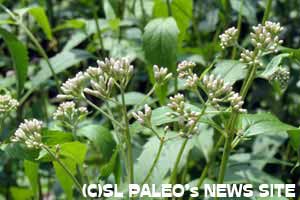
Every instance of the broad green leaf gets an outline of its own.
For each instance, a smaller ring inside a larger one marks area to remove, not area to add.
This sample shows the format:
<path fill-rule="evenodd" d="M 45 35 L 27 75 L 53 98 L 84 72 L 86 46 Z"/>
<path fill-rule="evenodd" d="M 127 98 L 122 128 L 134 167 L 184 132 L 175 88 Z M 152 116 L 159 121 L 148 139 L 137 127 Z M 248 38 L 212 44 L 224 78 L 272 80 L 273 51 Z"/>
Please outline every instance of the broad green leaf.
<path fill-rule="evenodd" d="M 219 9 L 213 9 L 208 11 L 205 16 L 205 20 L 201 21 L 199 25 L 199 29 L 202 31 L 207 33 L 215 31 L 217 27 L 217 24 L 219 20 Z"/>
<path fill-rule="evenodd" d="M 65 143 L 60 145 L 60 159 L 66 167 L 70 170 L 73 175 L 75 175 L 77 171 L 77 164 L 79 167 L 83 164 L 85 156 L 87 151 L 87 147 L 86 145 L 79 142 L 71 142 L 69 143 Z M 67 199 L 73 199 L 72 194 L 72 188 L 74 184 L 71 178 L 70 177 L 60 165 L 60 164 L 55 161 L 53 163 L 56 174 L 57 177 L 59 181 L 67 196 Z"/>
<path fill-rule="evenodd" d="M 39 151 L 35 149 L 29 149 L 27 148 L 23 145 L 19 143 L 10 143 L 12 144 L 8 144 L 2 147 L 4 151 L 8 153 L 9 156 L 13 158 L 22 160 L 24 159 L 32 161 L 36 161 L 35 160 L 38 156 L 39 155 Z"/>
<path fill-rule="evenodd" d="M 265 70 L 258 76 L 266 79 L 270 79 L 268 78 L 279 68 L 281 63 L 283 59 L 288 57 L 291 55 L 288 53 L 282 53 L 284 54 L 280 54 L 272 58 L 272 59 L 268 64 L 265 69 Z"/>
<path fill-rule="evenodd" d="M 243 79 L 246 75 L 247 71 L 246 66 L 245 64 L 235 60 L 220 60 L 216 65 L 216 66 L 212 72 L 213 74 L 220 75 L 225 81 L 230 83 L 233 84 L 237 81 Z"/>
<path fill-rule="evenodd" d="M 300 130 L 299 128 L 295 130 L 292 130 L 288 131 L 289 136 L 290 138 L 290 142 L 295 151 L 299 151 L 300 147 Z"/>
<path fill-rule="evenodd" d="M 18 95 L 20 96 L 24 88 L 24 85 L 27 77 L 28 65 L 28 52 L 26 46 L 23 45 L 14 35 L 2 28 L 0 28 L 0 34 L 3 38 L 8 48 L 14 64 L 17 76 Z"/>
<path fill-rule="evenodd" d="M 256 11 L 254 3 L 254 1 L 250 1 L 230 0 L 231 6 L 235 11 L 239 13 L 240 11 L 241 10 L 242 12 L 242 16 L 244 16 L 250 24 L 256 24 L 257 22 L 256 15 Z M 242 9 L 241 9 L 241 5 L 243 2 L 243 6 Z"/>
<path fill-rule="evenodd" d="M 161 155 L 153 172 L 148 182 L 149 183 L 157 184 L 161 184 L 163 180 L 169 171 L 172 170 L 180 148 L 184 139 L 181 138 L 176 140 L 172 140 L 166 143 L 165 144 L 162 150 Z M 146 176 L 151 166 L 159 148 L 160 141 L 156 137 L 152 137 L 143 147 L 143 150 L 139 157 L 138 156 L 137 162 L 135 165 L 135 175 L 137 183 L 141 183 Z M 180 168 L 185 164 L 188 153 L 193 147 L 193 143 L 189 140 L 182 157 L 179 167 Z"/>
<path fill-rule="evenodd" d="M 242 114 L 240 117 L 240 122 L 239 122 L 243 132 L 243 136 L 248 137 L 262 134 L 267 135 L 287 135 L 287 131 L 296 130 L 297 130 L 297 128 L 282 122 L 273 115 L 269 113 L 260 113 L 256 114 Z"/>
<path fill-rule="evenodd" d="M 87 52 L 83 50 L 77 50 L 73 49 L 75 50 L 66 51 L 59 53 L 50 59 L 50 62 L 52 65 L 56 74 L 60 73 L 74 65 L 86 60 L 91 57 L 93 56 Z M 47 64 L 43 59 L 40 63 L 41 69 L 35 76 L 31 79 L 33 86 L 37 86 L 43 83 L 49 79 L 52 75 L 52 74 Z"/>
<path fill-rule="evenodd" d="M 180 38 L 181 38 L 185 35 L 186 31 L 190 24 L 190 21 L 192 17 L 192 13 L 193 1 L 191 0 L 173 0 L 171 3 L 172 15 L 174 18 L 180 31 Z M 153 11 L 153 15 L 156 17 L 169 17 L 167 5 L 165 0 L 155 0 L 154 3 Z"/>
<path fill-rule="evenodd" d="M 10 190 L 11 196 L 12 194 L 12 199 L 19 200 L 28 200 L 33 198 L 33 194 L 31 190 L 26 188 L 16 187 L 11 187 Z"/>
<path fill-rule="evenodd" d="M 107 178 L 110 174 L 114 173 L 115 175 L 115 179 L 117 180 L 118 178 L 118 174 L 117 174 L 113 172 L 117 172 L 120 165 L 119 149 L 115 149 L 108 163 L 102 166 L 100 171 L 101 173 L 101 177 L 103 178 Z"/>
<path fill-rule="evenodd" d="M 177 40 L 179 31 L 175 21 L 171 16 L 167 18 L 161 18 L 155 19 L 150 21 L 145 28 L 145 31 L 143 37 L 143 42 L 147 60 L 152 64 L 155 64 L 166 67 L 174 71 L 175 64 L 176 60 L 177 48 Z"/>
<path fill-rule="evenodd" d="M 104 161 L 104 162 L 108 162 L 113 154 L 114 150 L 116 147 L 116 143 L 110 131 L 105 127 L 100 125 L 94 124 L 90 124 L 84 126 L 78 130 L 78 134 L 79 136 L 83 136 L 89 139 L 93 144 L 93 145 L 100 154 Z"/>
<path fill-rule="evenodd" d="M 53 38 L 52 33 L 51 26 L 50 26 L 48 18 L 44 9 L 45 8 L 39 7 L 33 7 L 28 10 L 28 11 L 30 15 L 32 15 L 38 24 L 42 29 L 49 40 L 51 40 Z"/>
<path fill-rule="evenodd" d="M 35 197 L 38 197 L 38 183 L 39 185 L 38 174 L 39 164 L 35 162 L 27 161 L 29 160 L 24 160 L 24 169 L 25 173 L 29 180 L 32 190 L 33 193 Z"/>
<path fill-rule="evenodd" d="M 44 129 L 42 133 L 42 140 L 44 144 L 50 145 L 63 144 L 61 143 L 71 142 L 73 139 L 72 133 L 66 133 L 62 131 L 56 130 L 54 130 Z"/>

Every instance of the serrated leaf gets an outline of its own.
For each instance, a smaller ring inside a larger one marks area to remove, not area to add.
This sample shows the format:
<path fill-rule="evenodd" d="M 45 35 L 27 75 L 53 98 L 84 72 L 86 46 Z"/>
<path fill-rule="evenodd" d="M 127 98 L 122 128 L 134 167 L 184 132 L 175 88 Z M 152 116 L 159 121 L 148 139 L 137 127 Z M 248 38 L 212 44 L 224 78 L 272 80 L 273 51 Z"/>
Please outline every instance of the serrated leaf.
<path fill-rule="evenodd" d="M 52 146 L 53 145 L 60 144 L 68 142 L 71 142 L 73 139 L 73 137 L 71 133 L 66 133 L 62 131 L 56 130 L 43 129 L 42 134 L 42 140 L 44 144 Z"/>
<path fill-rule="evenodd" d="M 23 43 L 18 40 L 14 35 L 2 28 L 0 28 L 0 34 L 3 38 L 9 50 L 11 56 L 14 63 L 15 68 L 17 77 L 18 95 L 20 96 L 24 88 L 24 85 L 27 77 L 28 65 L 29 64 L 28 57 L 28 52 L 27 48 L 23 44 Z"/>
<path fill-rule="evenodd" d="M 93 56 L 91 54 L 83 50 L 79 50 L 73 49 L 75 50 L 66 51 L 56 54 L 54 57 L 50 58 L 50 63 L 51 63 L 56 74 L 60 73 L 74 65 L 85 60 Z M 40 63 L 41 69 L 36 75 L 32 77 L 31 81 L 34 86 L 37 86 L 43 83 L 49 79 L 52 75 L 52 74 L 47 64 L 43 59 Z"/>
<path fill-rule="evenodd" d="M 47 16 L 45 11 L 44 8 L 40 7 L 33 7 L 28 10 L 28 11 L 30 15 L 32 15 L 38 24 L 42 29 L 49 40 L 53 39 L 51 27 Z"/>

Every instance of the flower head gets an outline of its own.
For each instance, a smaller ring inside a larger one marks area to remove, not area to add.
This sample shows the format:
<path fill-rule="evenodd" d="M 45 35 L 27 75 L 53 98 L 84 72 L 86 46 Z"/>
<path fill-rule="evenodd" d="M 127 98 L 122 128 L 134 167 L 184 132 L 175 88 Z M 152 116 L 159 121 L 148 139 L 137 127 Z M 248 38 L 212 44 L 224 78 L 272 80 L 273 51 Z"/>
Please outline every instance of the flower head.
<path fill-rule="evenodd" d="M 249 65 L 254 65 L 252 64 L 262 66 L 262 64 L 259 59 L 259 58 L 255 52 L 248 50 L 243 50 L 243 53 L 242 51 L 240 61 Z"/>
<path fill-rule="evenodd" d="M 191 74 L 193 75 L 188 75 L 186 80 L 185 85 L 188 89 L 194 89 L 196 88 L 198 84 L 199 78 L 197 75 L 198 74 Z"/>
<path fill-rule="evenodd" d="M 0 118 L 4 117 L 9 113 L 14 110 L 16 110 L 19 104 L 18 101 L 12 98 L 11 95 L 7 94 L 3 95 L 0 95 Z"/>
<path fill-rule="evenodd" d="M 225 49 L 227 47 L 233 46 L 237 40 L 238 34 L 238 30 L 234 27 L 230 27 L 232 28 L 227 29 L 224 33 L 219 36 L 221 42 L 220 44 L 223 49 Z"/>
<path fill-rule="evenodd" d="M 166 105 L 173 110 L 175 112 L 176 112 L 180 114 L 184 114 L 185 104 L 184 99 L 184 95 L 179 93 L 175 95 L 174 96 L 169 98 L 171 102 Z"/>
<path fill-rule="evenodd" d="M 264 24 L 265 25 L 260 24 L 256 26 L 253 26 L 253 31 L 250 35 L 251 37 L 251 41 L 253 45 L 261 50 L 266 51 L 278 52 L 278 46 L 284 42 L 278 38 L 280 33 L 283 29 L 283 27 L 281 27 L 280 23 L 276 23 L 268 21 Z"/>
<path fill-rule="evenodd" d="M 72 101 L 68 101 L 70 102 L 65 102 L 61 103 L 55 112 L 54 111 L 53 117 L 55 120 L 59 120 L 63 122 L 65 124 L 69 126 L 76 126 L 79 122 L 83 120 L 84 118 L 88 113 L 88 111 L 86 107 L 82 107 L 76 108 L 76 104 Z"/>
<path fill-rule="evenodd" d="M 286 68 L 280 68 L 274 72 L 269 78 L 270 81 L 277 81 L 282 89 L 285 89 L 288 85 L 288 84 L 290 77 L 290 73 L 288 69 Z"/>
<path fill-rule="evenodd" d="M 193 74 L 193 69 L 196 65 L 195 63 L 190 61 L 185 60 L 181 62 L 178 65 L 177 70 L 179 78 L 185 78 L 189 75 Z"/>
<path fill-rule="evenodd" d="M 78 98 L 80 97 L 86 82 L 87 78 L 88 77 L 84 75 L 83 72 L 78 72 L 75 77 L 71 78 L 69 78 L 66 82 L 62 84 L 61 89 L 63 93 L 63 94 L 58 95 L 58 98 L 65 99 L 73 99 Z"/>
<path fill-rule="evenodd" d="M 156 65 L 154 65 L 153 68 L 154 75 L 155 81 L 159 84 L 161 84 L 167 81 L 172 77 L 172 73 L 168 73 L 168 69 L 166 68 L 161 67 L 161 68 Z"/>
<path fill-rule="evenodd" d="M 25 118 L 24 122 L 19 125 L 19 127 L 14 134 L 13 138 L 11 139 L 13 143 L 14 142 L 22 142 L 29 148 L 40 148 L 42 145 L 42 139 L 41 134 L 42 130 L 43 122 L 40 121 L 35 119 L 30 120 L 26 120 Z"/>
<path fill-rule="evenodd" d="M 146 127 L 150 128 L 152 127 L 151 122 L 152 111 L 151 107 L 146 104 L 145 104 L 144 108 L 144 112 L 141 111 L 135 112 L 132 113 L 133 117 L 142 125 Z"/>

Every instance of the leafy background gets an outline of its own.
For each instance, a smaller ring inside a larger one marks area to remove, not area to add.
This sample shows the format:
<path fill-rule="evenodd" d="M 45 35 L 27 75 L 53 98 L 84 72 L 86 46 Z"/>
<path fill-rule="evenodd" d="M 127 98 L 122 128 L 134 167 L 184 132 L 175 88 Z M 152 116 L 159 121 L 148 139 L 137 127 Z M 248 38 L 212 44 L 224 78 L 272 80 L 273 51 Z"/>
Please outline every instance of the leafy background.
<path fill-rule="evenodd" d="M 241 81 L 245 75 L 244 65 L 235 59 L 239 56 L 231 50 L 221 51 L 219 44 L 218 35 L 227 28 L 239 24 L 241 28 L 240 39 L 244 47 L 249 44 L 248 34 L 252 27 L 261 21 L 267 2 L 266 0 L 245 1 L 235 0 L 170 0 L 168 5 L 167 0 L 80 0 L 76 1 L 36 0 L 9 1 L 1 0 L 1 4 L 13 11 L 15 16 L 22 16 L 22 21 L 16 20 L 2 9 L 0 16 L 0 54 L 0 90 L 8 89 L 20 100 L 21 106 L 16 115 L 11 117 L 1 133 L 0 188 L 0 199 L 29 199 L 38 194 L 45 199 L 55 197 L 73 199 L 72 181 L 68 179 L 60 167 L 48 157 L 46 152 L 29 151 L 18 145 L 5 144 L 23 118 L 36 118 L 46 121 L 50 127 L 43 134 L 44 143 L 51 145 L 60 144 L 65 162 L 75 174 L 77 164 L 86 166 L 85 171 L 91 182 L 121 182 L 122 165 L 116 142 L 108 122 L 99 115 L 94 114 L 79 127 L 78 134 L 81 138 L 81 142 L 73 142 L 68 133 L 64 133 L 50 118 L 57 104 L 55 97 L 58 92 L 57 84 L 90 65 L 95 65 L 97 59 L 128 56 L 135 66 L 135 75 L 125 99 L 129 107 L 141 101 L 153 83 L 151 68 L 154 63 L 168 68 L 174 72 L 179 61 L 186 59 L 197 63 L 197 70 L 202 71 L 215 61 L 213 73 L 221 75 L 225 80 L 235 84 L 236 89 L 241 88 Z M 300 59 L 300 23 L 299 0 L 272 0 L 270 20 L 280 22 L 285 28 L 282 37 L 284 41 L 283 46 L 276 57 L 271 60 L 264 60 L 268 64 L 255 81 L 247 98 L 245 106 L 250 113 L 242 116 L 239 122 L 239 128 L 247 137 L 231 156 L 228 170 L 225 181 L 229 183 L 296 183 L 298 196 L 300 179 L 299 156 L 300 136 L 298 128 L 300 121 L 300 83 L 299 79 Z M 195 184 L 214 145 L 218 134 L 213 128 L 203 125 L 201 133 L 190 140 L 180 166 L 180 179 L 185 183 Z M 133 135 L 136 176 L 136 182 L 140 182 L 151 164 L 158 147 L 154 137 L 136 123 L 131 123 L 131 131 Z M 181 143 L 179 139 L 167 144 L 150 180 L 157 184 L 162 183 L 171 170 Z M 156 91 L 155 96 L 148 101 L 158 108 L 153 111 L 153 124 L 160 125 L 170 121 L 166 114 L 169 109 L 158 106 L 167 102 L 166 97 L 176 89 L 182 90 L 182 85 L 179 80 L 178 88 L 174 88 L 174 84 Z M 291 73 L 288 89 L 283 91 L 275 84 L 268 81 L 268 77 L 281 65 L 288 67 Z M 209 183 L 215 181 L 220 153 L 216 162 L 209 172 L 209 177 L 204 181 Z M 186 93 L 193 100 L 194 94 Z M 49 64 L 54 68 L 53 73 L 49 68 Z M 198 105 L 197 100 L 191 104 Z M 259 113 L 264 111 L 268 114 Z"/>

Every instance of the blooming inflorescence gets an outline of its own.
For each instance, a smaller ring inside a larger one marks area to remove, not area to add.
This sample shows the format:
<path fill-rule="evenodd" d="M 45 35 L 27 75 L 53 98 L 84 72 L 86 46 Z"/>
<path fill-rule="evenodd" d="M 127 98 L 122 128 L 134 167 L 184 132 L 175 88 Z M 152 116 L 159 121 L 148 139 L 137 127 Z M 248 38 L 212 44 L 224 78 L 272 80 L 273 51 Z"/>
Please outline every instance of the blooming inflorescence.
<path fill-rule="evenodd" d="M 87 109 L 86 107 L 82 107 L 76 108 L 76 104 L 72 101 L 67 101 L 69 102 L 64 102 L 60 104 L 56 111 L 54 112 L 53 117 L 56 120 L 58 120 L 62 122 L 66 125 L 70 127 L 76 126 L 79 122 L 83 120 L 84 118 L 88 113 Z"/>
<path fill-rule="evenodd" d="M 220 44 L 223 49 L 227 47 L 233 46 L 236 43 L 238 35 L 238 30 L 234 27 L 230 27 L 232 28 L 227 29 L 224 33 L 219 36 L 221 42 Z"/>
<path fill-rule="evenodd" d="M 30 120 L 26 120 L 25 118 L 24 122 L 19 125 L 19 127 L 14 134 L 13 139 L 12 137 L 12 142 L 21 142 L 25 144 L 28 148 L 40 148 L 42 145 L 42 139 L 41 135 L 43 123 L 41 121 L 34 119 Z"/>
<path fill-rule="evenodd" d="M 161 84 L 165 83 L 167 81 L 172 77 L 172 73 L 168 73 L 168 69 L 163 67 L 159 67 L 156 65 L 154 65 L 153 68 L 154 76 L 156 83 Z"/>
<path fill-rule="evenodd" d="M 19 105 L 18 101 L 12 98 L 11 95 L 7 94 L 3 95 L 0 95 L 0 119 L 4 117 L 12 111 L 17 109 L 18 105 Z"/>
<path fill-rule="evenodd" d="M 179 63 L 177 68 L 178 76 L 179 78 L 186 79 L 185 86 L 187 88 L 192 90 L 196 89 L 196 88 L 198 84 L 199 78 L 197 74 L 193 73 L 193 68 L 197 65 L 193 62 L 184 60 L 185 61 L 183 61 Z"/>
<path fill-rule="evenodd" d="M 133 117 L 142 125 L 148 128 L 151 128 L 152 126 L 151 121 L 152 111 L 151 107 L 146 104 L 145 104 L 144 108 L 144 112 L 141 111 L 135 112 L 132 113 Z"/>
<path fill-rule="evenodd" d="M 245 112 L 245 110 L 241 108 L 244 102 L 239 94 L 234 92 L 232 89 L 232 87 L 229 83 L 225 83 L 223 79 L 222 79 L 218 76 L 216 76 L 213 74 L 210 75 L 206 75 L 204 76 L 202 81 L 204 86 L 207 91 L 209 100 L 212 105 L 218 108 L 220 107 L 220 103 L 225 102 L 230 102 L 232 109 L 238 112 Z"/>

